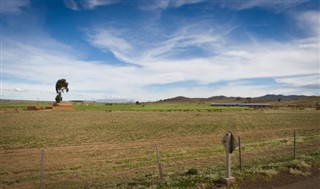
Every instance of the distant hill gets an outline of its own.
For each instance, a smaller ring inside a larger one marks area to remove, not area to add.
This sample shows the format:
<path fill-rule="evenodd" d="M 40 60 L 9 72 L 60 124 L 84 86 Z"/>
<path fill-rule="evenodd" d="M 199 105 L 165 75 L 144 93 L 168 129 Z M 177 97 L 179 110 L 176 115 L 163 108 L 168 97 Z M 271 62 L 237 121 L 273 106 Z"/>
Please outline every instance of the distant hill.
<path fill-rule="evenodd" d="M 260 102 L 271 103 L 275 105 L 284 106 L 292 105 L 305 106 L 314 106 L 315 103 L 320 103 L 320 96 L 315 96 L 293 95 L 282 95 L 268 94 L 263 96 L 257 97 L 236 97 L 218 96 L 214 96 L 207 98 L 190 98 L 182 96 L 180 96 L 163 100 L 156 102 L 157 103 L 178 104 L 210 104 L 214 102 L 225 102 L 230 103 L 235 102 L 242 103 L 249 102 L 249 101 L 254 103 L 254 102 L 258 103 Z"/>
<path fill-rule="evenodd" d="M 171 98 L 159 101 L 158 102 L 164 103 L 177 104 L 175 103 L 193 104 L 206 104 L 214 102 L 232 102 L 236 100 L 237 100 L 237 98 L 235 97 L 217 96 L 213 96 L 208 98 L 190 98 L 182 96 L 178 96 L 178 97 Z M 246 99 L 244 98 L 243 98 L 241 99 Z M 239 97 L 238 99 L 239 100 Z"/>
<path fill-rule="evenodd" d="M 173 98 L 162 100 L 162 102 L 167 102 L 171 103 L 169 102 L 180 103 L 195 103 L 196 101 L 196 99 L 186 97 L 182 96 L 178 96 Z"/>

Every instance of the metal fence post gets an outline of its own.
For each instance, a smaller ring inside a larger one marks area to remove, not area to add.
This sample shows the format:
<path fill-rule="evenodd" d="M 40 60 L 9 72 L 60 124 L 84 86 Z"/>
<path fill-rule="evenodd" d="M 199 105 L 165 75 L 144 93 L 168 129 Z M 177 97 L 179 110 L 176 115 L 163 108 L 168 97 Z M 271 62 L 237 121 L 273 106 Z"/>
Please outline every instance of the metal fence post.
<path fill-rule="evenodd" d="M 163 175 L 161 162 L 160 157 L 160 155 L 157 144 L 155 144 L 156 151 L 157 157 L 158 166 L 161 183 L 163 180 Z"/>
<path fill-rule="evenodd" d="M 242 160 L 241 147 L 241 143 L 240 136 L 238 136 L 239 150 L 239 166 L 241 172 L 242 170 Z"/>
<path fill-rule="evenodd" d="M 293 144 L 294 142 L 293 154 L 295 160 L 296 158 L 296 130 L 294 130 L 294 139 Z"/>
<path fill-rule="evenodd" d="M 44 187 L 44 181 L 43 183 L 44 175 L 44 162 L 45 154 L 43 149 L 41 150 L 40 161 L 40 189 L 43 189 Z"/>
<path fill-rule="evenodd" d="M 226 178 L 230 178 L 231 176 L 231 162 L 230 147 L 230 139 L 231 133 L 228 133 L 226 144 L 227 144 L 226 147 Z"/>

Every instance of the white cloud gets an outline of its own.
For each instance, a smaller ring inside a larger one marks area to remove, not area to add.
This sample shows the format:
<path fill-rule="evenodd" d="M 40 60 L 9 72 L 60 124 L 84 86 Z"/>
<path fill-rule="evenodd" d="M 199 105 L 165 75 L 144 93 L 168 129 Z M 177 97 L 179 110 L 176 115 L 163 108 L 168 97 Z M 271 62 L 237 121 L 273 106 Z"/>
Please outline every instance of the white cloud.
<path fill-rule="evenodd" d="M 80 8 L 76 2 L 75 0 L 64 0 L 64 3 L 66 7 L 72 10 L 76 11 L 80 10 Z"/>
<path fill-rule="evenodd" d="M 14 91 L 19 92 L 23 91 L 23 90 L 17 87 L 18 88 L 14 88 Z"/>
<path fill-rule="evenodd" d="M 21 13 L 23 8 L 31 6 L 30 5 L 30 1 L 28 0 L 2 0 L 0 3 L 0 10 L 1 14 L 17 14 Z"/>
<path fill-rule="evenodd" d="M 112 51 L 122 51 L 131 50 L 132 48 L 130 44 L 126 40 L 119 37 L 114 34 L 114 33 L 107 30 L 98 30 L 89 35 L 89 42 L 98 48 L 111 50 Z"/>
<path fill-rule="evenodd" d="M 241 50 L 230 50 L 232 51 L 227 51 L 225 54 L 225 55 L 233 57 L 248 59 L 253 57 L 255 56 L 251 53 L 247 51 Z"/>
<path fill-rule="evenodd" d="M 93 9 L 100 6 L 112 5 L 113 4 L 118 3 L 118 0 L 89 0 L 85 1 L 84 7 L 89 9 Z"/>
<path fill-rule="evenodd" d="M 127 63 L 131 63 L 135 64 L 137 62 L 131 58 L 133 57 L 129 57 L 133 54 L 134 49 L 129 42 L 125 39 L 117 36 L 115 32 L 110 30 L 96 29 L 95 31 L 89 34 L 88 35 L 88 41 L 90 44 L 104 52 L 109 51 L 113 53 L 117 58 Z"/>
<path fill-rule="evenodd" d="M 310 33 L 317 36 L 320 36 L 320 12 L 313 11 L 310 11 L 302 13 L 295 15 L 293 15 L 296 19 L 302 30 L 306 30 Z"/>
<path fill-rule="evenodd" d="M 79 1 L 73 0 L 64 0 L 65 6 L 70 9 L 76 11 L 83 10 L 91 10 L 101 6 L 105 6 L 115 4 L 119 2 L 118 0 L 83 0 Z"/>
<path fill-rule="evenodd" d="M 143 1 L 143 4 L 141 5 L 141 9 L 146 10 L 164 10 L 170 8 L 176 8 L 184 6 L 184 5 L 193 4 L 204 2 L 206 0 L 156 0 L 152 1 Z"/>
<path fill-rule="evenodd" d="M 179 7 L 190 4 L 194 4 L 203 2 L 206 0 L 174 0 L 176 1 L 171 1 L 171 5 L 172 3 L 174 7 Z"/>
<path fill-rule="evenodd" d="M 320 90 L 320 74 L 316 75 L 310 75 L 304 76 L 290 77 L 280 78 L 276 78 L 276 80 L 278 83 L 293 87 L 309 88 L 313 88 L 318 89 Z M 320 92 L 319 90 L 318 92 Z"/>

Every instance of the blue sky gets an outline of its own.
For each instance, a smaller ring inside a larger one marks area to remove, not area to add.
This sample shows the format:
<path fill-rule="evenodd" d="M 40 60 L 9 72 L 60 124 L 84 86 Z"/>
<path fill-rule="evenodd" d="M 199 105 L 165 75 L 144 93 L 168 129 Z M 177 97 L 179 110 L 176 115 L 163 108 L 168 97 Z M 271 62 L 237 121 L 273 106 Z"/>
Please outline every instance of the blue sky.
<path fill-rule="evenodd" d="M 315 0 L 259 0 L 238 1 L 216 0 L 207 1 L 203 0 L 52 0 L 1 0 L 1 99 L 55 100 L 55 82 L 62 77 L 68 80 L 70 92 L 63 95 L 64 100 L 81 99 L 86 100 L 109 99 L 131 99 L 143 101 L 151 101 L 178 96 L 197 97 L 209 97 L 218 95 L 252 97 L 268 94 L 283 94 L 320 95 L 320 57 L 319 53 L 320 41 L 320 3 Z"/>

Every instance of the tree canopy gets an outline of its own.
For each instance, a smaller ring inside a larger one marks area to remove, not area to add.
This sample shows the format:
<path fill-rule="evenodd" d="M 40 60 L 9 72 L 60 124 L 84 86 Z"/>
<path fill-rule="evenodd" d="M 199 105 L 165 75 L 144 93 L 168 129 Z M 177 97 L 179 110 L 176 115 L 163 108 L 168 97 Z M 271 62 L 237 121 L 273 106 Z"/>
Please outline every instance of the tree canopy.
<path fill-rule="evenodd" d="M 64 93 L 64 91 L 68 92 L 69 90 L 68 85 L 68 81 L 67 83 L 66 79 L 59 79 L 56 83 L 56 91 L 57 95 L 55 99 L 57 103 L 61 102 L 62 100 L 61 92 L 62 93 Z"/>

